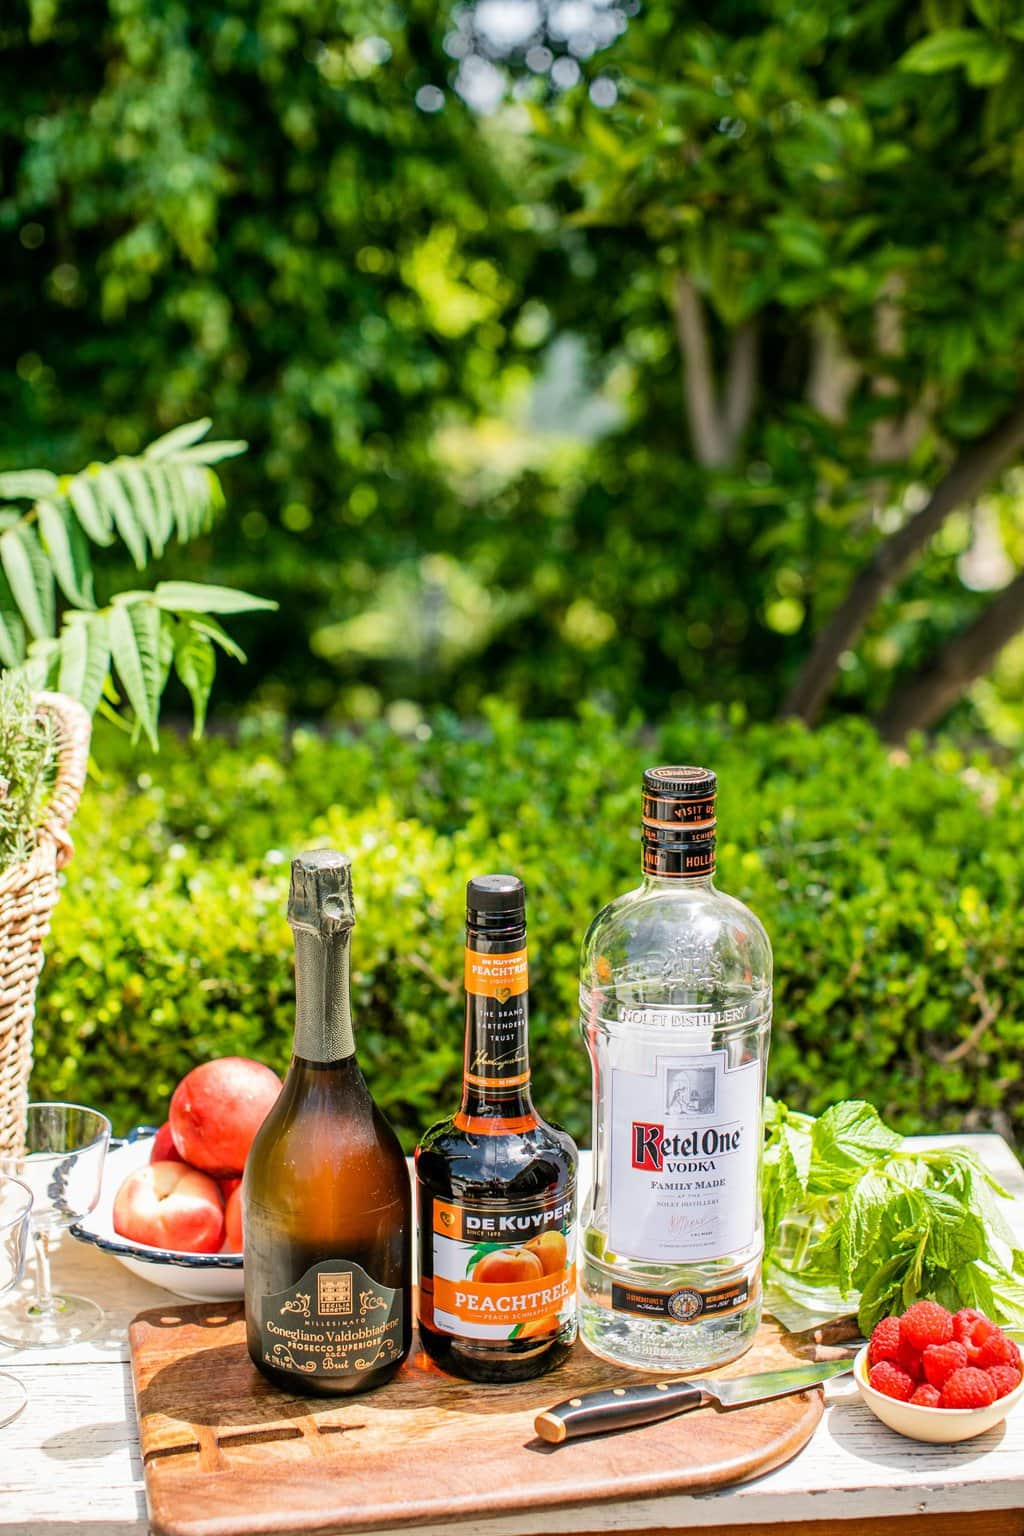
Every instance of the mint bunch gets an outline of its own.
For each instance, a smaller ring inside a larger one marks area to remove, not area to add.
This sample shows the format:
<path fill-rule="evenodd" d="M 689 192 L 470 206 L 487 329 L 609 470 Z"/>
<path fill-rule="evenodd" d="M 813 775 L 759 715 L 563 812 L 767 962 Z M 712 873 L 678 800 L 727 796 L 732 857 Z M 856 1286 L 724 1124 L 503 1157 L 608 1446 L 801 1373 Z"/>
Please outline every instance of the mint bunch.
<path fill-rule="evenodd" d="M 972 1305 L 997 1323 L 1024 1325 L 1024 1255 L 1000 1207 L 1007 1194 L 967 1149 L 954 1146 L 922 1151 L 883 1123 L 873 1105 L 855 1100 L 839 1102 L 815 1120 L 770 1099 L 766 1107 L 763 1189 L 767 1274 L 784 1291 L 788 1280 L 798 1281 L 802 1293 L 816 1289 L 859 1298 L 858 1323 L 866 1335 L 880 1318 L 927 1296 L 954 1310 Z M 801 1235 L 793 1251 L 779 1240 L 784 1227 Z"/>

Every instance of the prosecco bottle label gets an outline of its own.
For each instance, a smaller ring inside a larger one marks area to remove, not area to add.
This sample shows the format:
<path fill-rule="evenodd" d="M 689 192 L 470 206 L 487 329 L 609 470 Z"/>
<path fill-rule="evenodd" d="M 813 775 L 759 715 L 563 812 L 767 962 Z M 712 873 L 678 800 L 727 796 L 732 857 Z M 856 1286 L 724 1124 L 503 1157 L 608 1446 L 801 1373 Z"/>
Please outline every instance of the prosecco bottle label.
<path fill-rule="evenodd" d="M 504 1341 L 552 1334 L 574 1313 L 576 1285 L 575 1244 L 575 1192 L 571 1189 L 557 1199 L 496 1203 L 491 1206 L 432 1201 L 433 1281 L 429 1294 L 425 1285 L 420 1307 L 431 1311 L 434 1330 L 462 1338 Z"/>
<path fill-rule="evenodd" d="M 377 1284 L 359 1264 L 344 1260 L 331 1260 L 312 1266 L 294 1286 L 262 1299 L 260 1334 L 263 1359 L 268 1366 L 299 1375 L 356 1375 L 397 1361 L 402 1355 L 403 1323 L 403 1292 Z"/>

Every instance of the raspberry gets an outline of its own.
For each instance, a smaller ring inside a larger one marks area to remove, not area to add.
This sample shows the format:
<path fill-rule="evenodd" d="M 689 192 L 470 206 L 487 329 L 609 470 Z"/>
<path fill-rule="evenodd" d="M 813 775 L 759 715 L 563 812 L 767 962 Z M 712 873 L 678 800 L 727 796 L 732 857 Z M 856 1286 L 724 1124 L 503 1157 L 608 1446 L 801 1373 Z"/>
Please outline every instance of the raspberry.
<path fill-rule="evenodd" d="M 916 1350 L 922 1350 L 928 1345 L 949 1343 L 953 1338 L 953 1317 L 946 1309 L 933 1301 L 923 1300 L 915 1303 L 904 1313 L 900 1321 L 901 1340 Z"/>
<path fill-rule="evenodd" d="M 1021 1380 L 1021 1372 L 1019 1368 L 1011 1365 L 995 1365 L 989 1369 L 988 1374 L 995 1388 L 997 1398 L 1005 1396 L 1016 1389 Z"/>
<path fill-rule="evenodd" d="M 1018 1346 L 1000 1331 L 986 1337 L 977 1349 L 974 1362 L 979 1369 L 987 1369 L 994 1366 L 1011 1365 L 1021 1368 L 1021 1355 Z"/>
<path fill-rule="evenodd" d="M 956 1313 L 953 1319 L 953 1337 L 956 1342 L 966 1343 L 974 1324 L 980 1321 L 989 1321 L 976 1309 L 968 1307 L 962 1309 Z"/>
<path fill-rule="evenodd" d="M 926 1379 L 933 1387 L 941 1388 L 947 1378 L 957 1370 L 966 1367 L 969 1362 L 966 1348 L 961 1344 L 954 1341 L 944 1345 L 930 1345 L 923 1351 L 922 1358 L 923 1372 Z"/>
<path fill-rule="evenodd" d="M 871 1335 L 868 1357 L 871 1366 L 883 1360 L 897 1361 L 899 1355 L 900 1343 L 899 1317 L 885 1317 L 877 1324 Z"/>
<path fill-rule="evenodd" d="M 897 1360 L 898 1365 L 917 1382 L 923 1381 L 924 1376 L 921 1351 L 912 1347 L 901 1339 Z"/>
<path fill-rule="evenodd" d="M 954 1372 L 942 1386 L 940 1406 L 944 1408 L 967 1409 L 986 1406 L 995 1401 L 997 1389 L 990 1376 L 984 1371 L 969 1367 Z"/>
<path fill-rule="evenodd" d="M 971 1363 L 975 1365 L 979 1353 L 984 1344 L 990 1339 L 999 1335 L 1000 1331 L 997 1325 L 984 1317 L 980 1317 L 972 1323 L 963 1340 L 964 1346 L 967 1350 Z"/>
<path fill-rule="evenodd" d="M 915 1389 L 915 1383 L 910 1376 L 891 1361 L 882 1361 L 871 1368 L 869 1375 L 870 1385 L 879 1392 L 887 1396 L 903 1401 L 909 1401 Z"/>
<path fill-rule="evenodd" d="M 941 1393 L 936 1386 L 926 1383 L 921 1383 L 915 1390 L 909 1401 L 913 1404 L 933 1408 L 940 1407 Z"/>

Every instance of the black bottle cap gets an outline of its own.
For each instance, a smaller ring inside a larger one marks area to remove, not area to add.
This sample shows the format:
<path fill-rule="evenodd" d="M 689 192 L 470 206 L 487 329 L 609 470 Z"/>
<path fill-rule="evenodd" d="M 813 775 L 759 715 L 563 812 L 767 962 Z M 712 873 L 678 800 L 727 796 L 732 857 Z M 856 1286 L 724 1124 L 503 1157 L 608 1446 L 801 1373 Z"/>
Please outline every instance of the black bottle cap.
<path fill-rule="evenodd" d="M 711 770 L 696 766 L 667 766 L 646 769 L 643 775 L 643 787 L 652 795 L 660 797 L 671 796 L 675 797 L 704 799 L 716 792 L 717 784 L 716 776 Z"/>
<path fill-rule="evenodd" d="M 667 766 L 646 769 L 643 775 L 642 815 L 642 868 L 646 875 L 685 877 L 713 874 L 715 866 L 715 825 L 717 778 L 711 770 L 696 766 Z"/>
<path fill-rule="evenodd" d="M 471 920 L 475 915 L 494 916 L 500 915 L 519 916 L 525 913 L 526 892 L 522 879 L 505 873 L 473 877 L 468 883 L 466 893 L 467 915 Z"/>
<path fill-rule="evenodd" d="M 354 925 L 355 920 L 350 859 L 339 851 L 324 849 L 301 854 L 292 861 L 290 890 L 287 916 L 290 926 L 330 936 Z"/>

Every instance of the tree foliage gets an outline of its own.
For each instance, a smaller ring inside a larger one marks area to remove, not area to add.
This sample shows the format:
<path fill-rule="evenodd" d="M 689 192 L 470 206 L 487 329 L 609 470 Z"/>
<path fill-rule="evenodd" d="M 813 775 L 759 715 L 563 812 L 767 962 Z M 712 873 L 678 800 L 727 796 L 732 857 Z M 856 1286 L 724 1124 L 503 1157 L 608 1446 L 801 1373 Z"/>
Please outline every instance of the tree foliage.
<path fill-rule="evenodd" d="M 393 696 L 474 708 L 497 686 L 535 712 L 566 711 L 583 695 L 662 714 L 697 696 L 739 699 L 755 714 L 789 703 L 810 716 L 831 687 L 839 704 L 903 719 L 938 665 L 949 704 L 1011 634 L 1016 597 L 978 630 L 989 597 L 962 573 L 978 498 L 1002 532 L 1012 576 L 1022 541 L 1016 497 L 997 493 L 1017 448 L 984 460 L 970 495 L 952 498 L 964 460 L 1018 419 L 1024 368 L 1022 23 L 1005 0 L 726 1 L 713 7 L 648 0 L 563 92 L 510 57 L 506 107 L 477 118 L 450 88 L 457 71 L 445 8 L 383 1 L 264 0 L 256 10 L 217 0 L 122 0 L 99 9 L 80 0 L 36 0 L 31 23 L 4 22 L 5 63 L 20 89 L 0 95 L 0 223 L 13 237 L 0 315 L 17 367 L 0 381 L 1 456 L 11 464 L 137 453 L 152 431 L 206 413 L 249 442 L 231 540 L 210 551 L 212 580 L 268 590 L 282 613 L 249 639 L 264 695 L 311 710 L 370 711 Z M 613 411 L 598 433 L 574 432 L 594 398 L 549 399 L 569 337 Z M 933 513 L 915 526 L 902 564 L 889 544 L 930 501 Z M 539 376 L 532 416 L 521 402 Z"/>
<path fill-rule="evenodd" d="M 838 8 L 823 2 L 787 8 L 766 0 L 736 0 L 713 10 L 654 1 L 590 72 L 613 73 L 619 97 L 610 109 L 595 105 L 585 87 L 534 108 L 534 122 L 569 224 L 585 230 L 603 282 L 596 337 L 599 348 L 632 356 L 634 376 L 632 435 L 638 444 L 705 466 L 701 498 L 748 537 L 755 582 L 733 579 L 738 602 L 761 612 L 747 627 L 756 642 L 766 629 L 786 638 L 784 666 L 791 673 L 859 568 L 956 470 L 970 447 L 1020 420 L 1024 378 L 1024 245 L 1018 214 L 1024 170 L 1024 110 L 1016 83 L 1024 53 L 1024 27 L 997 0 L 909 6 L 890 0 Z M 874 618 L 865 650 L 848 661 L 858 691 L 881 692 L 869 674 L 918 657 L 934 638 L 932 624 L 907 622 L 925 593 L 940 593 L 946 611 L 940 630 L 979 605 L 951 570 L 955 539 L 882 615 L 873 609 L 904 568 L 891 573 L 833 649 L 824 686 L 865 623 Z M 1019 456 L 1020 432 L 922 534 L 916 555 L 952 510 L 965 509 Z M 684 469 L 675 503 L 681 548 L 703 515 L 689 505 L 698 487 Z M 716 650 L 727 627 L 723 616 L 705 621 Z"/>
<path fill-rule="evenodd" d="M 94 712 L 103 700 L 108 715 L 120 700 L 110 676 L 113 666 L 137 726 L 156 750 L 160 700 L 172 667 L 192 700 L 195 734 L 201 736 L 219 648 L 242 661 L 245 656 L 213 616 L 271 609 L 274 603 L 235 589 L 188 581 L 159 581 L 152 589 L 117 591 L 103 607 L 96 602 L 91 545 L 110 546 L 120 539 L 140 572 L 163 553 L 173 535 L 183 545 L 207 530 L 224 495 L 212 466 L 245 450 L 244 442 L 202 441 L 212 424 L 207 419 L 177 427 L 150 445 L 140 458 L 123 457 L 62 477 L 41 468 L 0 474 L 0 542 L 0 664 L 36 689 L 53 685 Z"/>

